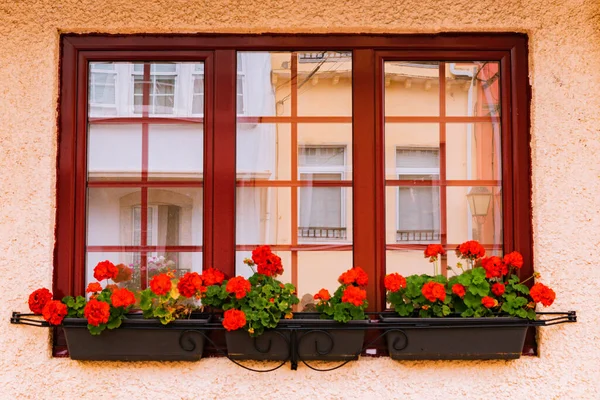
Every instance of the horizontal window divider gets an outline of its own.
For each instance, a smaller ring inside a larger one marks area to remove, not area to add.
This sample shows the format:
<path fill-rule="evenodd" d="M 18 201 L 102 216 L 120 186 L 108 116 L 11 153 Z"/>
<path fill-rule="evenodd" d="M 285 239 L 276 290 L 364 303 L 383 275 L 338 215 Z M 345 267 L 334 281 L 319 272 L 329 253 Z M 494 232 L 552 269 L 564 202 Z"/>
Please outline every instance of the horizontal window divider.
<path fill-rule="evenodd" d="M 393 244 L 386 244 L 386 250 L 416 250 L 423 251 L 427 246 L 434 241 L 427 241 L 427 243 L 419 244 L 421 243 Z M 502 250 L 504 245 L 498 244 L 480 244 L 487 250 Z M 458 247 L 461 243 L 448 243 L 443 246 L 448 249 L 454 249 Z M 439 243 L 439 240 L 436 242 Z"/>
<path fill-rule="evenodd" d="M 353 247 L 353 243 L 328 244 L 304 243 L 306 244 L 289 245 L 281 244 L 277 244 L 269 245 L 273 251 L 352 251 Z M 244 244 L 242 245 L 236 245 L 236 251 L 250 251 L 254 250 L 258 246 L 261 244 Z"/>
<path fill-rule="evenodd" d="M 87 183 L 87 187 L 102 187 L 106 188 L 115 187 L 203 187 L 204 183 L 203 181 L 158 181 L 114 181 L 111 180 L 107 181 L 91 181 Z"/>
<path fill-rule="evenodd" d="M 352 116 L 294 116 L 296 117 L 288 116 L 248 116 L 246 117 L 237 117 L 237 123 L 352 123 Z"/>
<path fill-rule="evenodd" d="M 460 187 L 483 186 L 493 186 L 502 187 L 502 182 L 499 180 L 447 180 L 444 182 L 440 180 L 386 180 L 386 186 L 445 186 Z"/>
<path fill-rule="evenodd" d="M 498 116 L 385 116 L 385 123 L 468 123 L 487 122 L 500 123 L 501 118 Z"/>
<path fill-rule="evenodd" d="M 85 247 L 87 252 L 202 252 L 203 246 L 186 245 L 178 246 L 132 246 L 110 245 L 93 245 Z"/>
<path fill-rule="evenodd" d="M 149 124 L 155 124 L 159 125 L 164 124 L 204 124 L 204 118 L 200 117 L 145 117 L 142 116 L 138 117 L 111 117 L 107 118 L 93 117 L 88 118 L 88 124 L 140 124 L 144 123 Z"/>
<path fill-rule="evenodd" d="M 308 180 L 302 181 L 286 181 L 264 180 L 239 180 L 235 183 L 239 187 L 353 187 L 353 181 L 327 180 L 312 181 Z"/>

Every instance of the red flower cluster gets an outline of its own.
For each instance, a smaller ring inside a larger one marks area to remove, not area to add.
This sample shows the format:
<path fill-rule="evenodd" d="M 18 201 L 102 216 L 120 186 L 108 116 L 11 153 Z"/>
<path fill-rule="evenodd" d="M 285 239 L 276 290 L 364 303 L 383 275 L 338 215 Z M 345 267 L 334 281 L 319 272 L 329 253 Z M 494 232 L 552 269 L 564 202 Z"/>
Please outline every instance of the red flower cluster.
<path fill-rule="evenodd" d="M 99 281 L 106 279 L 112 279 L 116 278 L 119 272 L 117 268 L 111 261 L 105 260 L 106 261 L 99 262 L 94 269 L 94 278 Z"/>
<path fill-rule="evenodd" d="M 392 273 L 385 276 L 384 281 L 384 285 L 387 291 L 395 292 L 403 288 L 406 288 L 407 284 L 406 279 L 401 275 L 397 273 Z"/>
<path fill-rule="evenodd" d="M 121 307 L 125 308 L 135 304 L 136 298 L 135 300 L 135 295 L 131 291 L 126 288 L 117 289 L 112 292 L 111 297 L 111 302 L 114 307 Z"/>
<path fill-rule="evenodd" d="M 426 247 L 424 254 L 425 258 L 429 258 L 429 261 L 432 262 L 436 261 L 439 255 L 443 255 L 445 254 L 445 250 L 444 249 L 441 245 L 437 244 L 431 244 Z"/>
<path fill-rule="evenodd" d="M 491 278 L 502 277 L 508 273 L 508 268 L 504 262 L 499 257 L 495 256 L 490 257 L 482 258 L 481 263 L 486 272 L 486 278 Z"/>
<path fill-rule="evenodd" d="M 434 303 L 436 300 L 445 301 L 446 293 L 444 285 L 438 282 L 430 281 L 423 285 L 421 292 L 426 299 Z"/>
<path fill-rule="evenodd" d="M 466 293 L 465 287 L 461 284 L 454 284 L 452 287 L 452 291 L 453 293 L 463 299 Z"/>
<path fill-rule="evenodd" d="M 110 315 L 110 306 L 108 303 L 96 300 L 97 299 L 91 299 L 86 305 L 84 309 L 84 315 L 90 325 L 97 326 L 101 324 L 105 324 L 108 322 Z"/>
<path fill-rule="evenodd" d="M 170 276 L 166 274 L 158 274 L 153 277 L 150 282 L 150 287 L 153 293 L 160 296 L 167 294 L 171 289 L 172 285 Z"/>
<path fill-rule="evenodd" d="M 257 272 L 264 275 L 269 276 L 275 276 L 279 275 L 283 273 L 283 268 L 280 257 L 273 253 L 268 245 L 263 245 L 255 248 L 252 252 L 252 261 L 257 267 Z"/>
<path fill-rule="evenodd" d="M 341 274 L 338 280 L 340 283 L 348 285 L 356 283 L 359 286 L 366 286 L 368 283 L 368 276 L 366 272 L 360 267 L 357 266 Z"/>
<path fill-rule="evenodd" d="M 523 258 L 522 256 L 519 252 L 515 251 L 511 252 L 511 253 L 504 255 L 503 261 L 507 266 L 512 267 L 519 269 L 523 266 Z"/>
<path fill-rule="evenodd" d="M 251 289 L 251 283 L 243 277 L 239 276 L 230 279 L 226 285 L 226 290 L 228 293 L 235 294 L 236 299 L 240 299 L 245 297 L 247 293 L 249 293 Z"/>
<path fill-rule="evenodd" d="M 60 325 L 68 312 L 68 308 L 65 304 L 58 300 L 52 300 L 47 302 L 42 311 L 43 318 L 52 325 Z"/>
<path fill-rule="evenodd" d="M 324 289 L 319 290 L 319 292 L 318 293 L 314 295 L 314 299 L 317 300 L 327 301 L 330 300 L 331 296 L 328 290 L 323 288 Z"/>
<path fill-rule="evenodd" d="M 485 251 L 484 247 L 479 244 L 479 242 L 472 240 L 473 241 L 468 241 L 458 246 L 456 250 L 457 257 L 469 259 L 473 260 L 481 258 L 485 256 Z"/>
<path fill-rule="evenodd" d="M 493 293 L 497 296 L 501 296 L 504 294 L 505 290 L 505 285 L 501 283 L 497 283 L 493 284 L 491 289 Z"/>
<path fill-rule="evenodd" d="M 225 329 L 229 331 L 236 330 L 245 326 L 246 322 L 246 317 L 244 312 L 239 310 L 231 309 L 224 312 L 224 318 L 222 324 Z"/>
<path fill-rule="evenodd" d="M 195 272 L 188 272 L 178 281 L 177 287 L 181 295 L 185 297 L 190 298 L 194 296 L 199 296 L 203 293 L 208 289 L 203 285 L 203 280 L 202 276 Z"/>
<path fill-rule="evenodd" d="M 225 278 L 224 274 L 220 271 L 211 267 L 203 271 L 202 276 L 202 281 L 205 286 L 217 285 L 221 285 Z"/>
<path fill-rule="evenodd" d="M 554 301 L 556 296 L 554 291 L 550 288 L 541 283 L 536 283 L 530 290 L 530 294 L 532 298 L 536 303 L 540 303 L 544 306 L 548 306 L 552 305 Z"/>
<path fill-rule="evenodd" d="M 44 307 L 52 298 L 52 293 L 48 289 L 44 288 L 40 288 L 31 293 L 28 300 L 29 307 L 31 311 L 35 314 L 42 314 Z"/>
<path fill-rule="evenodd" d="M 92 282 L 94 283 L 89 283 L 86 289 L 86 293 L 95 293 L 100 292 L 103 290 L 101 285 L 97 282 Z"/>
<path fill-rule="evenodd" d="M 118 271 L 117 275 L 112 280 L 116 283 L 125 282 L 131 280 L 133 271 L 132 270 L 132 269 L 128 267 L 124 264 L 117 264 L 116 267 Z"/>
<path fill-rule="evenodd" d="M 355 286 L 348 286 L 344 291 L 342 297 L 342 302 L 350 303 L 358 307 L 362 305 L 366 299 L 367 295 L 365 290 Z"/>
<path fill-rule="evenodd" d="M 486 296 L 482 298 L 481 302 L 484 307 L 488 308 L 492 308 L 497 306 L 498 305 L 498 301 L 488 296 Z"/>

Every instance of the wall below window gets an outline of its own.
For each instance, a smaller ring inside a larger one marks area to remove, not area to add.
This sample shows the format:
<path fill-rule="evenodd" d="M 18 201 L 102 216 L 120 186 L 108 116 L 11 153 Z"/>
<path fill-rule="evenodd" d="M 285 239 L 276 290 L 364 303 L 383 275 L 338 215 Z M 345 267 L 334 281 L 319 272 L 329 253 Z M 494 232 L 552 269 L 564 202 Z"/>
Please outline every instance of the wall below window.
<path fill-rule="evenodd" d="M 596 260 L 600 244 L 600 135 L 600 4 L 596 0 L 553 2 L 543 0 L 479 2 L 462 0 L 354 1 L 344 0 L 285 2 L 275 0 L 190 2 L 166 1 L 89 1 L 42 0 L 23 2 L 4 1 L 0 6 L 0 166 L 0 273 L 4 315 L 0 320 L 0 385 L 3 398 L 93 398 L 105 393 L 110 397 L 153 398 L 235 398 L 251 396 L 265 398 L 428 398 L 497 398 L 600 398 L 600 350 L 596 344 L 600 333 L 600 314 L 597 310 L 600 274 Z M 532 95 L 532 158 L 534 250 L 536 269 L 558 295 L 552 310 L 578 310 L 580 322 L 540 330 L 540 356 L 505 362 L 394 362 L 387 358 L 364 358 L 332 373 L 318 373 L 302 366 L 295 373 L 284 368 L 265 376 L 239 369 L 224 359 L 205 359 L 197 363 L 94 363 L 51 358 L 48 330 L 9 325 L 10 310 L 26 311 L 28 293 L 41 286 L 51 287 L 54 240 L 59 33 L 173 33 L 216 32 L 257 33 L 261 32 L 432 33 L 445 31 L 523 32 L 529 34 Z"/>

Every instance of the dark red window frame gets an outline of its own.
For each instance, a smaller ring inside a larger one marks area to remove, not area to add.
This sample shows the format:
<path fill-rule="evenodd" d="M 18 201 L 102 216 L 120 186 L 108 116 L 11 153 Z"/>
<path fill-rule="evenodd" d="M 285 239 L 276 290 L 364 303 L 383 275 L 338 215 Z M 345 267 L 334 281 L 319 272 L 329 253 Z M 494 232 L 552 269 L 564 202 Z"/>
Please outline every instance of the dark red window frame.
<path fill-rule="evenodd" d="M 322 50 L 353 51 L 353 147 L 362 150 L 353 152 L 353 264 L 362 266 L 370 275 L 368 298 L 372 310 L 381 310 L 386 306 L 383 279 L 385 272 L 385 184 L 384 165 L 383 64 L 385 60 L 449 61 L 476 60 L 499 61 L 501 74 L 502 142 L 502 174 L 503 246 L 505 252 L 519 249 L 525 260 L 521 273 L 529 276 L 533 271 L 533 247 L 531 205 L 531 175 L 527 36 L 522 34 L 439 34 L 431 35 L 229 35 L 120 36 L 65 35 L 61 38 L 57 200 L 53 287 L 56 296 L 84 294 L 85 284 L 85 233 L 87 102 L 88 62 L 93 61 L 205 61 L 205 95 L 206 111 L 204 118 L 204 231 L 202 248 L 205 265 L 215 266 L 230 275 L 235 274 L 236 110 L 236 51 L 299 51 Z M 526 345 L 526 353 L 535 347 L 532 334 Z"/>

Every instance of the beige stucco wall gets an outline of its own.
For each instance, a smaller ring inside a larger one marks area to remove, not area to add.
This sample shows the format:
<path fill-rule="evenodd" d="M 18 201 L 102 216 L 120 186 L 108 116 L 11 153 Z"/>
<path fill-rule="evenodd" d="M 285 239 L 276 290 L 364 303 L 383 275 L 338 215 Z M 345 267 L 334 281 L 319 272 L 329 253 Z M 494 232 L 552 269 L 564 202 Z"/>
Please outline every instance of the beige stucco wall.
<path fill-rule="evenodd" d="M 0 277 L 4 312 L 0 313 L 0 398 L 97 398 L 102 391 L 107 398 L 244 398 L 481 398 L 485 397 L 591 399 L 600 397 L 600 315 L 597 311 L 600 273 L 596 261 L 600 243 L 600 169 L 598 165 L 600 113 L 600 4 L 595 0 L 472 1 L 466 0 L 343 1 L 218 0 L 207 2 L 154 1 L 26 0 L 0 2 L 0 175 Z M 51 285 L 55 202 L 56 114 L 59 33 L 65 32 L 139 33 L 144 32 L 379 32 L 400 33 L 454 31 L 518 31 L 530 34 L 530 69 L 533 88 L 532 117 L 533 205 L 536 268 L 559 295 L 552 310 L 579 310 L 580 323 L 540 330 L 540 356 L 508 362 L 394 362 L 387 358 L 362 359 L 332 373 L 316 373 L 303 366 L 295 373 L 285 368 L 268 375 L 258 375 L 235 367 L 224 359 L 206 359 L 196 363 L 86 363 L 50 358 L 48 330 L 9 325 L 10 310 L 26 310 L 26 298 L 31 289 Z"/>

